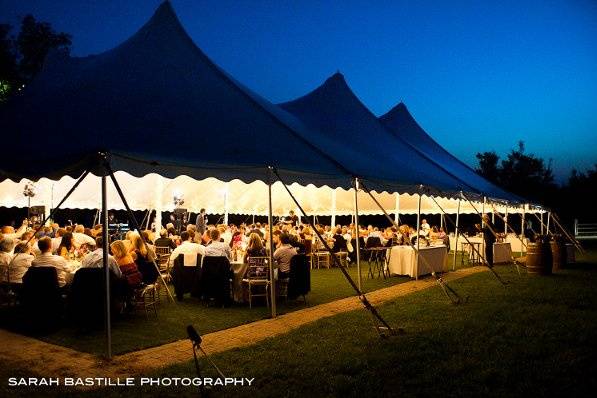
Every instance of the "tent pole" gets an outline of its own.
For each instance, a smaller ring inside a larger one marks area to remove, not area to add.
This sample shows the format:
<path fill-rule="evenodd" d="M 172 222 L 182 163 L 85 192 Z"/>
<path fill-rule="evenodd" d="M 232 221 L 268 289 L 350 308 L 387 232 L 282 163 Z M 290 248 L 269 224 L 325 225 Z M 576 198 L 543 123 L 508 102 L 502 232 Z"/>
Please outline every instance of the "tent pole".
<path fill-rule="evenodd" d="M 504 233 L 506 236 L 507 237 L 508 219 L 508 208 L 506 205 L 504 220 Z"/>
<path fill-rule="evenodd" d="M 444 223 L 443 214 L 440 214 L 440 228 L 443 229 L 444 227 Z"/>
<path fill-rule="evenodd" d="M 102 197 L 102 241 L 103 264 L 105 280 L 105 322 L 106 344 L 106 357 L 110 360 L 112 357 L 111 325 L 110 300 L 110 271 L 108 263 L 108 247 L 109 243 L 108 228 L 107 192 L 107 179 L 105 173 L 108 172 L 107 169 L 102 177 L 101 185 Z"/>
<path fill-rule="evenodd" d="M 274 274 L 274 260 L 273 255 L 274 255 L 273 232 L 273 221 L 272 190 L 272 168 L 271 165 L 268 169 L 268 215 L 269 235 L 268 239 L 269 249 L 269 258 L 270 280 L 270 285 L 271 317 L 274 318 L 276 317 L 276 290 Z"/>
<path fill-rule="evenodd" d="M 485 224 L 483 216 L 485 215 L 485 210 L 486 198 L 487 197 L 483 196 L 482 208 L 481 215 L 481 224 L 482 232 L 485 225 Z M 482 243 L 481 245 L 483 254 L 484 253 L 486 253 L 485 240 L 484 232 L 481 233 L 482 237 Z M 493 250 L 493 248 L 490 249 Z"/>
<path fill-rule="evenodd" d="M 157 177 L 155 194 L 154 201 L 154 206 L 156 211 L 155 222 L 154 221 L 155 228 L 155 232 L 158 237 L 161 232 L 162 228 L 162 215 L 163 205 L 162 201 L 163 183 L 163 179 L 159 174 Z"/>
<path fill-rule="evenodd" d="M 396 202 L 395 208 L 395 212 L 394 223 L 397 225 L 399 225 L 400 219 L 399 212 L 400 214 L 400 194 L 398 193 L 396 193 L 396 199 L 395 204 Z"/>
<path fill-rule="evenodd" d="M 547 215 L 547 222 L 546 226 L 547 234 L 551 233 L 550 232 L 550 224 L 551 212 L 548 212 Z"/>
<path fill-rule="evenodd" d="M 541 235 L 544 235 L 544 229 L 543 216 L 543 212 L 540 213 L 541 230 Z"/>
<path fill-rule="evenodd" d="M 356 261 L 357 267 L 357 285 L 359 290 L 363 289 L 362 288 L 361 258 L 360 253 L 360 239 L 359 232 L 360 234 L 359 222 L 358 199 L 359 181 L 356 176 L 354 179 L 354 188 L 355 192 L 354 197 L 354 210 L 355 242 Z"/>
<path fill-rule="evenodd" d="M 523 204 L 523 209 L 521 219 L 521 229 L 520 240 L 523 241 L 525 236 L 524 232 L 525 230 L 525 218 L 526 208 L 526 204 Z M 522 258 L 523 250 L 522 245 L 521 246 L 520 255 Z"/>
<path fill-rule="evenodd" d="M 461 198 L 459 198 L 458 201 L 455 230 L 455 245 L 453 257 L 453 271 L 455 270 L 456 258 L 456 257 L 458 250 L 459 227 L 459 222 L 461 203 Z"/>
<path fill-rule="evenodd" d="M 418 280 L 418 264 L 419 260 L 420 240 L 420 231 L 421 227 L 420 223 L 421 205 L 421 195 L 419 191 L 418 196 L 418 202 L 417 223 L 416 233 L 417 239 L 417 243 L 415 263 L 415 279 Z"/>
<path fill-rule="evenodd" d="M 332 230 L 334 230 L 336 223 L 336 207 L 337 205 L 336 200 L 337 202 L 336 193 L 336 189 L 333 189 L 332 192 L 332 211 L 331 226 Z"/>
<path fill-rule="evenodd" d="M 229 193 L 229 186 L 228 182 L 225 183 L 224 202 L 224 224 L 228 227 L 229 215 L 228 197 Z"/>

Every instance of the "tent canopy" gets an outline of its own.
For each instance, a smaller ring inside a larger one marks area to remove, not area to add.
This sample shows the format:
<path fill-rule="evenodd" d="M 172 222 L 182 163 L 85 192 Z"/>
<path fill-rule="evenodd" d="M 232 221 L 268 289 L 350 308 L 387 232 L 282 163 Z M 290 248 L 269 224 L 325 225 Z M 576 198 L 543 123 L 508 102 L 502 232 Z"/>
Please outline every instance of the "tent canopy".
<path fill-rule="evenodd" d="M 451 154 L 439 144 L 425 131 L 420 126 L 412 116 L 404 104 L 401 102 L 388 112 L 379 118 L 382 124 L 393 134 L 402 139 L 420 152 L 425 154 L 444 169 L 453 174 L 466 181 L 488 197 L 499 199 L 505 199 L 513 201 L 521 201 L 520 198 L 496 186 L 478 174 L 470 167 Z"/>
<path fill-rule="evenodd" d="M 329 78 L 320 86 L 306 95 L 292 101 L 279 104 L 279 106 L 297 117 L 311 129 L 334 140 L 346 142 L 360 149 L 361 154 L 350 160 L 350 164 L 374 163 L 380 171 L 393 170 L 404 180 L 408 180 L 413 185 L 429 185 L 447 191 L 457 191 L 478 192 L 464 181 L 446 172 L 422 156 L 415 150 L 404 143 L 400 138 L 390 135 L 378 120 L 356 96 L 347 84 L 342 74 L 338 72 Z"/>
<path fill-rule="evenodd" d="M 215 65 L 192 41 L 180 24 L 169 2 L 163 2 L 149 21 L 134 35 L 116 48 L 94 56 L 74 58 L 53 54 L 40 75 L 16 98 L 0 110 L 3 131 L 11 136 L 11 151 L 7 153 L 0 170 L 0 178 L 45 177 L 77 176 L 87 169 L 98 171 L 98 152 L 108 153 L 112 168 L 139 176 L 154 172 L 170 177 L 186 174 L 195 178 L 215 177 L 226 180 L 237 178 L 247 181 L 267 180 L 267 166 L 273 166 L 286 173 L 296 182 L 349 186 L 351 173 L 305 138 L 298 121 L 240 84 Z M 33 151 L 35 161 L 24 162 L 21 154 Z M 341 156 L 343 148 L 330 145 L 330 149 Z"/>

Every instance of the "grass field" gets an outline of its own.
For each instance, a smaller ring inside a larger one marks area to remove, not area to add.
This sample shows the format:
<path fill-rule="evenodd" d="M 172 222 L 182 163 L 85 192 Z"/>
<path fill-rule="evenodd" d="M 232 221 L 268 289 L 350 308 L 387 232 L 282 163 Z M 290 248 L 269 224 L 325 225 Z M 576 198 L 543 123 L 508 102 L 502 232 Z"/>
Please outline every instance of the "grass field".
<path fill-rule="evenodd" d="M 175 304 L 163 302 L 158 311 L 157 319 L 150 315 L 147 320 L 143 312 L 114 322 L 112 334 L 113 352 L 119 354 L 186 338 L 186 325 L 194 323 L 200 333 L 204 334 L 236 326 L 269 317 L 271 312 L 263 305 L 249 309 L 247 305 L 238 305 L 227 308 L 208 307 L 187 295 L 184 301 Z M 338 268 L 312 270 L 311 292 L 307 296 L 307 306 L 313 306 L 356 294 Z M 80 351 L 103 355 L 105 351 L 105 335 L 103 330 L 82 332 L 73 327 L 66 325 L 59 330 L 50 334 L 36 335 L 39 339 L 55 344 L 73 348 Z M 371 279 L 367 278 L 368 265 L 364 263 L 362 268 L 363 280 L 363 290 L 367 292 L 411 280 L 407 277 L 377 278 Z M 18 311 L 5 309 L 0 312 L 0 326 L 6 329 L 21 332 Z M 277 309 L 279 314 L 304 308 L 305 303 L 301 300 L 279 303 Z M 350 275 L 356 280 L 357 276 L 356 266 L 350 268 Z"/>
<path fill-rule="evenodd" d="M 478 274 L 450 283 L 460 294 L 469 297 L 467 304 L 456 306 L 449 304 L 439 289 L 433 288 L 400 298 L 378 309 L 393 327 L 404 327 L 406 334 L 381 340 L 371 326 L 370 317 L 363 309 L 321 320 L 256 345 L 215 355 L 213 359 L 228 377 L 255 377 L 255 388 L 214 388 L 211 396 L 286 396 L 290 397 L 327 396 L 594 396 L 597 350 L 594 343 L 597 339 L 597 251 L 593 251 L 573 267 L 550 277 L 518 276 L 513 267 L 499 266 L 496 271 L 511 283 L 502 287 L 490 273 Z M 192 396 L 195 390 L 164 388 L 137 388 L 115 389 L 91 392 L 90 396 L 114 397 L 119 396 Z M 193 362 L 158 370 L 151 376 L 178 377 L 192 377 L 195 373 Z M 217 376 L 202 359 L 206 375 Z M 19 394 L 20 390 L 4 389 L 7 394 Z M 17 374 L 25 370 L 13 369 Z"/>

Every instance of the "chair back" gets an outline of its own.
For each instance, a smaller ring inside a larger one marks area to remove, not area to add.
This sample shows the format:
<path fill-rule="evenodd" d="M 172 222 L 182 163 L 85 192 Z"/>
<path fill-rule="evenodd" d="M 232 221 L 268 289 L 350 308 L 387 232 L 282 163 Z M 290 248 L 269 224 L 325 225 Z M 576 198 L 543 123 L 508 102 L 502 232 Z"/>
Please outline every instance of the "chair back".
<path fill-rule="evenodd" d="M 305 255 L 299 254 L 292 257 L 290 265 L 290 272 L 287 295 L 289 299 L 294 299 L 299 296 L 307 294 L 310 290 L 310 267 L 308 258 Z"/>
<path fill-rule="evenodd" d="M 369 248 L 382 247 L 381 240 L 379 237 L 369 237 L 366 242 L 366 246 L 364 247 Z"/>
<path fill-rule="evenodd" d="M 199 254 L 196 255 L 196 264 L 194 267 L 184 266 L 184 254 L 180 253 L 174 260 L 172 269 L 170 273 L 173 286 L 178 300 L 181 301 L 185 293 L 192 293 L 194 297 L 199 294 L 200 289 L 201 269 L 201 260 L 202 256 Z"/>
<path fill-rule="evenodd" d="M 35 329 L 45 329 L 49 327 L 54 327 L 62 314 L 62 300 L 58 282 L 57 271 L 55 267 L 49 266 L 33 266 L 29 268 L 23 277 L 22 296 L 21 295 L 22 303 L 28 318 L 31 322 L 31 326 Z"/>
<path fill-rule="evenodd" d="M 223 256 L 204 256 L 201 268 L 201 293 L 204 299 L 214 299 L 218 305 L 229 305 L 231 301 L 231 290 L 230 281 L 233 277 L 233 273 L 228 258 Z"/>
<path fill-rule="evenodd" d="M 155 249 L 156 256 L 156 260 L 161 269 L 162 268 L 167 269 L 167 264 L 168 264 L 171 252 L 171 248 L 167 246 L 156 246 Z"/>
<path fill-rule="evenodd" d="M 304 239 L 303 242 L 305 249 L 305 255 L 309 255 L 312 254 L 313 247 L 313 243 L 311 239 Z"/>
<path fill-rule="evenodd" d="M 270 278 L 269 257 L 249 257 L 247 261 L 248 265 L 247 270 L 245 277 L 250 280 L 269 280 Z"/>
<path fill-rule="evenodd" d="M 67 302 L 68 316 L 76 323 L 80 326 L 93 327 L 102 327 L 104 323 L 104 316 L 103 318 L 105 299 L 105 272 L 103 268 L 81 268 L 75 272 Z M 122 294 L 114 294 L 122 288 L 118 284 L 115 275 L 110 270 L 110 293 L 112 306 L 118 300 L 122 299 Z"/>

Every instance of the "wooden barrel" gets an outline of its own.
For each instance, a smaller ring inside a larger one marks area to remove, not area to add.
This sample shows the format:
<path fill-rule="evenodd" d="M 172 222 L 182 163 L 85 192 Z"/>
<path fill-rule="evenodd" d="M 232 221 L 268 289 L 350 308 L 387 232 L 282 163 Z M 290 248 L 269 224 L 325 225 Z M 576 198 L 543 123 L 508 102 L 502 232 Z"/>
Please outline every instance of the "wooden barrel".
<path fill-rule="evenodd" d="M 561 240 L 556 239 L 550 242 L 552 258 L 553 270 L 555 272 L 566 267 L 567 261 L 567 255 L 565 243 Z"/>
<path fill-rule="evenodd" d="M 533 275 L 549 275 L 552 271 L 552 258 L 550 244 L 539 240 L 537 242 L 529 243 L 527 247 L 526 265 L 528 274 Z"/>

